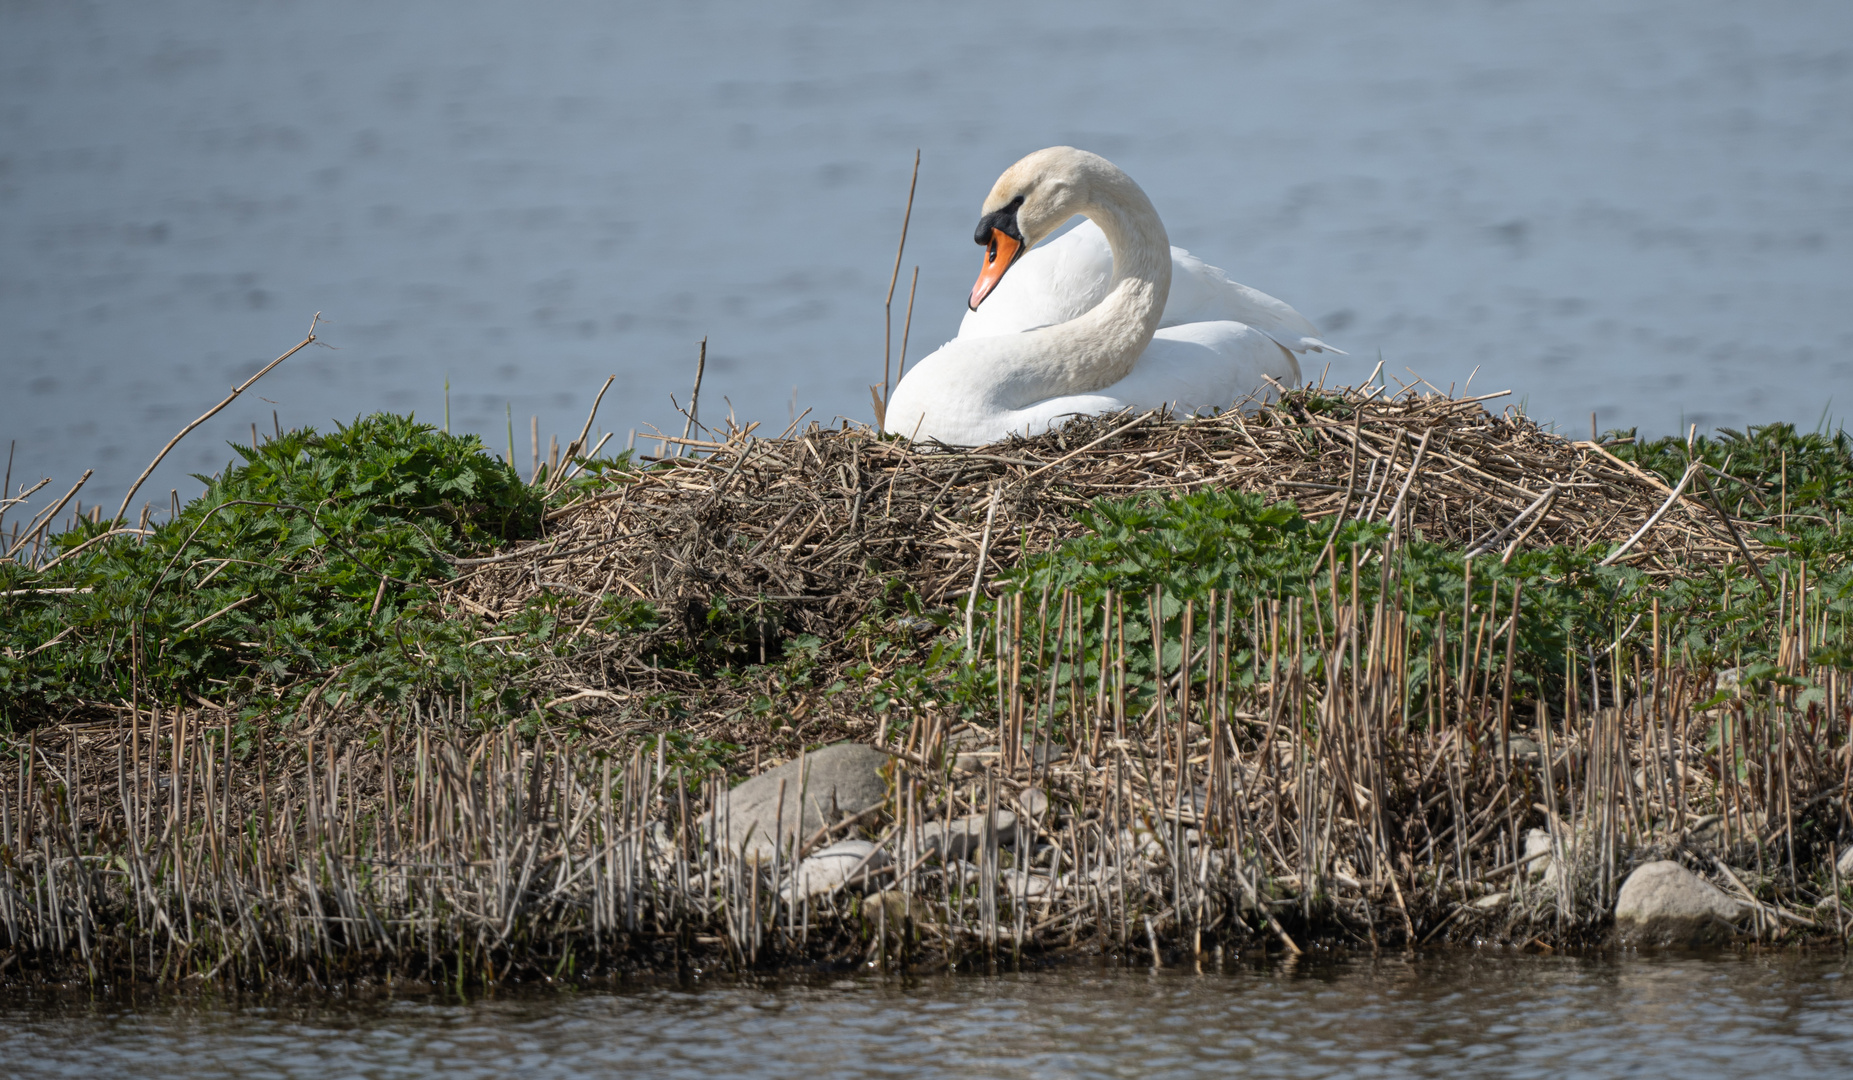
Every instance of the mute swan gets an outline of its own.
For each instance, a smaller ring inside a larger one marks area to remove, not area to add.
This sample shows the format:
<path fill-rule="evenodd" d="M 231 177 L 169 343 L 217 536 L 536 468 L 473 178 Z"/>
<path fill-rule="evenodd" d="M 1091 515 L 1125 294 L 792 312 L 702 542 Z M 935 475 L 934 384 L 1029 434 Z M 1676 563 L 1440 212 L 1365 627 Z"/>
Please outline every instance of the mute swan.
<path fill-rule="evenodd" d="M 1074 416 L 1167 406 L 1183 412 L 1225 407 L 1271 393 L 1268 377 L 1290 387 L 1301 379 L 1295 352 L 1337 351 L 1319 340 L 1317 328 L 1285 303 L 1239 284 L 1180 249 L 1170 247 L 1162 222 L 1138 184 L 1103 157 L 1069 147 L 1053 147 L 1027 156 L 1002 174 L 986 200 L 975 238 L 988 251 L 958 336 L 909 370 L 887 404 L 884 428 L 890 432 L 957 445 L 980 445 L 1014 434 L 1037 435 Z M 1076 213 L 1090 220 L 1039 250 L 1034 246 Z"/>

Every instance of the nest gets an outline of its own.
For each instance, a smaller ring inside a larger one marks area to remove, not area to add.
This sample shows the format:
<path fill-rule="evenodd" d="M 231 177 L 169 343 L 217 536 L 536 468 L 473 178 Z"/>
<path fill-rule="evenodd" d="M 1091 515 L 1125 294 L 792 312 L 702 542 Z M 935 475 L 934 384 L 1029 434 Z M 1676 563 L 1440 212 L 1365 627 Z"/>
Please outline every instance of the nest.
<path fill-rule="evenodd" d="M 474 614 L 500 620 L 545 597 L 575 624 L 568 651 L 546 674 L 551 703 L 619 704 L 654 693 L 701 696 L 716 717 L 738 708 L 737 693 L 663 660 L 673 640 L 699 639 L 717 606 L 740 617 L 732 659 L 747 664 L 772 658 L 795 633 L 817 636 L 825 663 L 862 659 L 844 640 L 892 582 L 899 582 L 928 605 L 958 610 L 1027 552 L 1042 551 L 1082 531 L 1075 511 L 1096 499 L 1179 495 L 1212 487 L 1293 500 L 1310 519 L 1342 514 L 1381 522 L 1492 557 L 1549 545 L 1625 547 L 1610 557 L 1652 575 L 1675 576 L 1747 556 L 1755 544 L 1713 508 L 1592 443 L 1555 436 L 1511 406 L 1495 414 L 1486 405 L 1506 394 L 1461 398 L 1369 388 L 1296 390 L 1254 412 L 1178 418 L 1158 413 L 1081 418 L 1048 435 L 965 450 L 912 445 L 848 424 L 759 439 L 748 426 L 706 439 L 669 439 L 679 453 L 618 476 L 551 514 L 544 540 L 464 566 L 448 597 Z M 646 602 L 669 618 L 651 632 L 600 634 L 591 624 L 612 597 Z"/>

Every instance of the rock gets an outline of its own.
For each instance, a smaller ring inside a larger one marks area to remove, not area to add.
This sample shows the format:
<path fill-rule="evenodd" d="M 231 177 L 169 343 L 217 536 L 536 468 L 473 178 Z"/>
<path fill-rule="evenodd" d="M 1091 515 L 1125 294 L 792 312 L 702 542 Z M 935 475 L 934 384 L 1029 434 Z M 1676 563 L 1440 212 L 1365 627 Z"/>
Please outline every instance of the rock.
<path fill-rule="evenodd" d="M 1842 880 L 1843 886 L 1848 878 L 1853 876 L 1853 847 L 1849 847 L 1840 857 L 1836 865 L 1836 869 Z"/>
<path fill-rule="evenodd" d="M 1733 815 L 1727 820 L 1723 815 L 1708 815 L 1695 821 L 1687 830 L 1688 842 L 1694 847 L 1717 855 L 1729 862 L 1734 854 L 1754 849 L 1755 837 L 1767 827 L 1767 817 L 1760 810 L 1747 813 Z M 1731 841 L 1728 850 L 1724 842 L 1728 826 Z"/>
<path fill-rule="evenodd" d="M 1542 760 L 1542 748 L 1538 742 L 1529 737 L 1513 733 L 1505 743 L 1511 758 L 1515 763 L 1536 764 Z M 1499 733 L 1493 732 L 1489 740 L 1491 752 L 1498 754 L 1500 747 Z"/>
<path fill-rule="evenodd" d="M 1044 768 L 1067 759 L 1068 747 L 1058 743 L 1045 744 L 1038 741 L 1026 746 L 1026 756 L 1032 759 L 1037 767 Z"/>
<path fill-rule="evenodd" d="M 984 771 L 987 766 L 996 762 L 1000 755 L 995 751 L 958 753 L 954 759 L 953 772 L 956 777 L 967 777 L 976 775 Z"/>
<path fill-rule="evenodd" d="M 1622 885 L 1616 902 L 1615 919 L 1617 937 L 1625 944 L 1662 945 L 1686 945 L 1728 937 L 1735 929 L 1734 925 L 1745 913 L 1743 905 L 1676 862 L 1663 860 L 1644 864 L 1634 869 Z"/>
<path fill-rule="evenodd" d="M 1565 864 L 1556 857 L 1550 833 L 1546 830 L 1534 828 L 1527 832 L 1524 860 L 1529 880 L 1539 884 L 1546 890 L 1557 890 L 1564 876 Z"/>
<path fill-rule="evenodd" d="M 1046 875 L 1031 874 L 1012 869 L 1006 869 L 999 872 L 999 883 L 1008 896 L 1032 899 L 1048 896 L 1051 888 L 1051 879 Z"/>
<path fill-rule="evenodd" d="M 1506 892 L 1496 892 L 1481 897 L 1473 901 L 1470 905 L 1472 909 L 1482 912 L 1489 912 L 1496 911 L 1504 907 L 1510 899 L 1510 894 Z"/>
<path fill-rule="evenodd" d="M 788 902 L 795 897 L 811 897 L 830 892 L 845 885 L 862 886 L 878 871 L 890 866 L 890 858 L 872 842 L 860 840 L 845 840 L 830 845 L 808 856 L 800 863 L 792 883 L 781 890 L 781 897 Z"/>
<path fill-rule="evenodd" d="M 986 834 L 987 815 L 980 813 L 958 818 L 949 823 L 931 822 L 921 828 L 918 849 L 922 854 L 936 854 L 943 858 L 958 859 L 974 859 L 982 849 Z M 1013 812 L 999 809 L 995 817 L 995 842 L 1002 847 L 1013 847 L 1015 843 L 1017 819 Z"/>
<path fill-rule="evenodd" d="M 1141 825 L 1136 831 L 1123 828 L 1120 833 L 1120 842 L 1124 851 L 1132 856 L 1150 861 L 1159 859 L 1166 854 L 1166 848 L 1156 836 Z"/>
<path fill-rule="evenodd" d="M 943 902 L 935 902 L 924 896 L 903 894 L 900 890 L 891 888 L 867 896 L 862 902 L 861 913 L 866 927 L 873 933 L 884 921 L 890 933 L 895 933 L 907 923 L 940 925 L 945 923 L 946 910 Z"/>
<path fill-rule="evenodd" d="M 1527 831 L 1524 856 L 1524 863 L 1531 878 L 1535 880 L 1545 875 L 1553 860 L 1553 852 L 1550 834 L 1546 830 L 1534 828 Z"/>
<path fill-rule="evenodd" d="M 711 820 L 731 851 L 744 851 L 748 861 L 769 861 L 773 855 L 775 830 L 783 829 L 783 845 L 789 850 L 794 833 L 801 842 L 823 826 L 881 805 L 887 797 L 889 783 L 883 771 L 891 759 L 881 751 L 859 744 L 846 742 L 829 746 L 788 762 L 748 780 L 717 798 Z M 800 762 L 805 771 L 801 822 L 799 818 Z M 784 801 L 780 804 L 780 784 L 784 783 Z"/>
<path fill-rule="evenodd" d="M 1017 800 L 1020 806 L 1032 820 L 1039 820 L 1047 811 L 1049 804 L 1049 800 L 1043 791 L 1035 787 L 1027 787 L 1018 795 Z"/>
<path fill-rule="evenodd" d="M 1636 788 L 1644 791 L 1653 789 L 1657 779 L 1663 779 L 1664 783 L 1670 787 L 1678 784 L 1683 777 L 1688 785 L 1692 783 L 1693 771 L 1682 762 L 1675 761 L 1664 764 L 1661 777 L 1656 777 L 1645 767 L 1636 770 L 1633 777 Z"/>

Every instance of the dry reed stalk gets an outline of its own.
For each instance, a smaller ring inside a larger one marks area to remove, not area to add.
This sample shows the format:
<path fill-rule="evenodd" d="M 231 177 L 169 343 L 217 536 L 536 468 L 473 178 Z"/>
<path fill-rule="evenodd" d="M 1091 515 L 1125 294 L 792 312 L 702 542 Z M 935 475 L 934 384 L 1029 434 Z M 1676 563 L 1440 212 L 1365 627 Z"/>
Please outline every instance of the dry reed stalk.
<path fill-rule="evenodd" d="M 233 388 L 227 397 L 185 427 L 165 445 L 130 487 L 113 521 L 112 527 L 120 525 L 135 494 L 164 458 L 183 438 L 233 402 L 258 380 L 292 356 L 317 340 L 315 331 L 320 315 L 319 310 L 312 318 L 311 325 L 304 339 L 239 385 Z"/>

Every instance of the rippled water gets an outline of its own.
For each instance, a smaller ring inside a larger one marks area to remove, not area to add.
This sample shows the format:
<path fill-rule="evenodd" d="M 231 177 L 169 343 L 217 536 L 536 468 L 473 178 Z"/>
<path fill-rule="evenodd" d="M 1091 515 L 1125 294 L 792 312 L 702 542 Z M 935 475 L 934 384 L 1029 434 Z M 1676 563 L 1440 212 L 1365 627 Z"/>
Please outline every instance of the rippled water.
<path fill-rule="evenodd" d="M 505 447 L 510 415 L 524 462 L 531 414 L 547 433 L 575 433 L 603 376 L 619 376 L 603 414 L 621 443 L 631 425 L 670 422 L 669 393 L 686 397 L 697 338 L 711 338 L 705 416 L 726 408 L 782 428 L 793 406 L 864 417 L 881 358 L 881 314 L 913 149 L 924 151 L 906 266 L 921 266 L 913 355 L 953 334 L 978 261 L 970 236 L 977 205 L 1000 169 L 1031 148 L 1067 141 L 1113 157 L 1150 191 L 1176 241 L 1303 310 L 1353 355 L 1331 377 L 1358 380 L 1382 354 L 1388 371 L 1512 391 L 1535 413 L 1585 432 L 1588 413 L 1652 429 L 1841 414 L 1853 395 L 1853 7 L 1837 0 L 1552 0 L 1302 0 L 864 4 L 833 0 L 661 4 L 194 0 L 117 4 L 0 2 L 0 437 L 21 442 L 14 479 L 100 470 L 86 501 L 118 492 L 170 435 L 325 312 L 327 350 L 305 352 L 185 444 L 150 493 L 219 467 L 251 424 L 325 422 L 384 407 L 441 416 L 448 377 L 454 423 Z"/>
<path fill-rule="evenodd" d="M 1853 992 L 1839 958 L 1642 957 L 1625 960 L 1448 955 L 1414 961 L 1361 959 L 1328 965 L 1201 975 L 1076 967 L 1018 975 L 883 979 L 874 976 L 600 992 L 530 993 L 464 1004 L 421 999 L 295 999 L 257 1003 L 202 998 L 88 1002 L 75 997 L 0 1000 L 0 1058 L 12 1076 L 412 1076 L 545 1078 L 618 1075 L 713 1077 L 1116 1077 L 1531 1076 L 1827 1077 L 1853 1075 Z"/>

